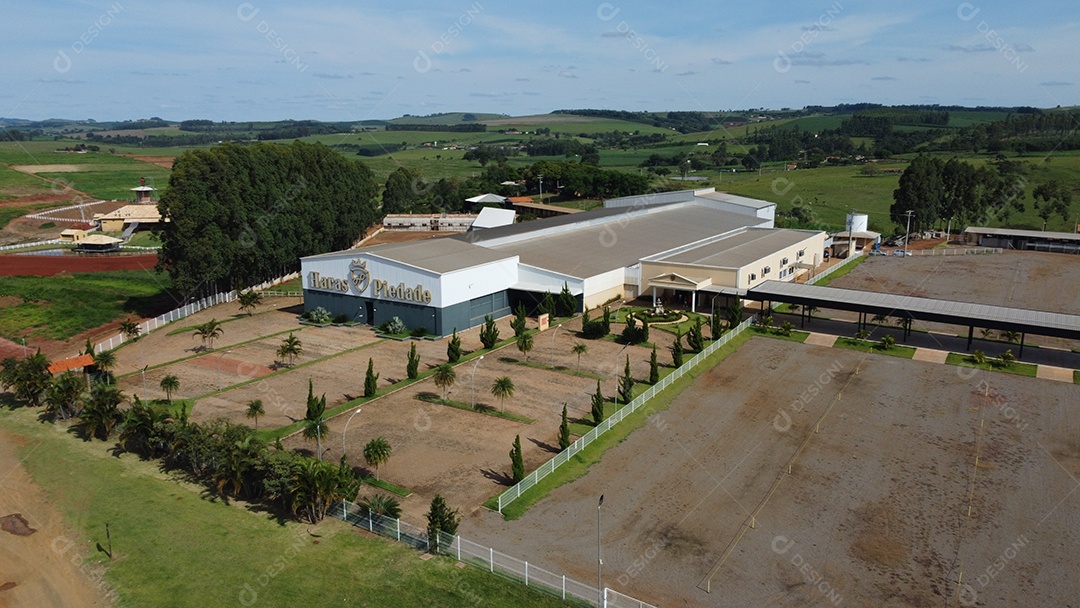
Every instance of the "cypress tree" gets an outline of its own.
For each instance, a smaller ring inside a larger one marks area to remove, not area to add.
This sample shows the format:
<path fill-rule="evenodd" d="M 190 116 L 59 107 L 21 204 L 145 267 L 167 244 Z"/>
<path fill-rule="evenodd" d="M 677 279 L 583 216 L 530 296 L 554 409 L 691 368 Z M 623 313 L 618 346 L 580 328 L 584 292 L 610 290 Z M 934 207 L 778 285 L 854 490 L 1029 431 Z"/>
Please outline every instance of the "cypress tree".
<path fill-rule="evenodd" d="M 673 365 L 676 368 L 681 367 L 683 363 L 683 355 L 684 353 L 682 343 L 682 333 L 677 331 L 671 350 Z"/>
<path fill-rule="evenodd" d="M 523 303 L 519 303 L 518 307 L 515 311 L 515 317 L 511 324 L 515 337 L 522 335 L 526 329 L 526 312 Z"/>
<path fill-rule="evenodd" d="M 375 396 L 377 391 L 377 381 L 379 374 L 374 373 L 373 364 L 373 359 L 369 357 L 369 362 L 365 376 L 364 387 L 364 397 L 369 398 Z"/>
<path fill-rule="evenodd" d="M 509 454 L 511 459 L 513 481 L 516 483 L 521 481 L 525 475 L 520 435 L 517 435 L 511 450 Z"/>
<path fill-rule="evenodd" d="M 650 367 L 649 384 L 655 385 L 659 380 L 659 375 L 657 354 L 655 346 L 654 346 L 651 353 L 650 362 Z"/>
<path fill-rule="evenodd" d="M 459 361 L 461 357 L 461 340 L 457 333 L 455 327 L 452 337 L 447 346 L 447 358 L 450 363 L 455 363 Z"/>
<path fill-rule="evenodd" d="M 563 450 L 571 445 L 567 413 L 567 407 L 564 402 L 562 410 L 561 423 L 559 429 L 559 438 L 558 438 L 560 449 Z"/>
<path fill-rule="evenodd" d="M 600 381 L 598 380 L 595 394 L 592 397 L 592 403 L 591 414 L 595 425 L 599 425 L 604 420 L 604 398 L 601 391 Z"/>
<path fill-rule="evenodd" d="M 620 395 L 622 398 L 624 404 L 628 404 L 633 399 L 633 392 L 634 380 L 631 374 L 631 371 L 628 354 L 626 358 L 624 373 L 620 381 Z"/>
<path fill-rule="evenodd" d="M 416 343 L 412 342 L 408 357 L 407 368 L 407 375 L 409 379 L 416 379 L 418 376 L 418 369 L 420 358 L 416 349 Z"/>

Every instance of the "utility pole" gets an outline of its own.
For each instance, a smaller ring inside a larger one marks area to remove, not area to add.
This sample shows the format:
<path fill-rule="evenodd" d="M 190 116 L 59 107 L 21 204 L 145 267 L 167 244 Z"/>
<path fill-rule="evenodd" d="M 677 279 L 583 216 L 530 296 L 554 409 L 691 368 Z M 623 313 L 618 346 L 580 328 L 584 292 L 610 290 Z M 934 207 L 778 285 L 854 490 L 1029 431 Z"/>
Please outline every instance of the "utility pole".
<path fill-rule="evenodd" d="M 543 203 L 543 197 L 542 199 L 543 193 L 542 191 L 543 175 L 538 175 L 539 187 L 539 193 L 540 203 Z"/>
<path fill-rule="evenodd" d="M 855 211 L 852 207 L 848 215 L 847 228 L 849 236 L 849 244 L 847 257 L 851 257 L 854 252 L 854 239 L 853 235 L 854 215 Z"/>
<path fill-rule="evenodd" d="M 907 227 L 905 236 L 904 247 L 904 257 L 907 257 L 908 253 L 908 246 L 910 234 L 910 224 L 913 213 L 912 209 L 905 212 L 907 219 Z"/>

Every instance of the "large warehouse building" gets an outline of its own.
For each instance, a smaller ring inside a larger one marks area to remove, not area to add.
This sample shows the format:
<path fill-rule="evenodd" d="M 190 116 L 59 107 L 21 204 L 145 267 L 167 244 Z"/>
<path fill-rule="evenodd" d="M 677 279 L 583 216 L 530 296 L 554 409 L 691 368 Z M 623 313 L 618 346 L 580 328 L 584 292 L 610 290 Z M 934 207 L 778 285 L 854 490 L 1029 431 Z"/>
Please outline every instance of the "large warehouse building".
<path fill-rule="evenodd" d="M 826 237 L 824 232 L 773 229 L 775 204 L 716 192 L 711 188 L 607 200 L 603 209 L 417 242 L 381 245 L 302 258 L 301 263 L 306 311 L 319 307 L 377 326 L 397 316 L 410 328 L 424 326 L 433 334 L 442 335 L 481 324 L 486 315 L 503 316 L 521 301 L 530 307 L 548 292 L 556 294 L 566 285 L 582 306 L 593 308 L 613 299 L 642 297 L 680 303 L 692 308 L 706 306 L 718 296 L 739 293 L 765 280 L 792 280 L 821 263 Z"/>

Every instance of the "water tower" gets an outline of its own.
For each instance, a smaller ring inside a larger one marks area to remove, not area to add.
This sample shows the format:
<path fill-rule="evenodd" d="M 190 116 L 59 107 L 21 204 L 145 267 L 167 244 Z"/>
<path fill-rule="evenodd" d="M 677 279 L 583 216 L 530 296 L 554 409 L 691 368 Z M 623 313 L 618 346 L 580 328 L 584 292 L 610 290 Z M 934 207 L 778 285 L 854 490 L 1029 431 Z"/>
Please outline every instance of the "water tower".
<path fill-rule="evenodd" d="M 129 189 L 135 193 L 135 204 L 149 204 L 153 203 L 152 194 L 156 189 L 146 185 L 146 178 L 142 177 L 140 180 L 140 186 L 131 189 Z"/>

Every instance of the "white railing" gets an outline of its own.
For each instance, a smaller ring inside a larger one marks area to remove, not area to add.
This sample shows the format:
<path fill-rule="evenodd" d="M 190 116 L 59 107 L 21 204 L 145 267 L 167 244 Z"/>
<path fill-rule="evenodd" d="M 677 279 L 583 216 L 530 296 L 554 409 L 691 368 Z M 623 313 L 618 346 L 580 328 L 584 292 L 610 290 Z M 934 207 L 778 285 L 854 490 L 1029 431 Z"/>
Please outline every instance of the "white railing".
<path fill-rule="evenodd" d="M 999 254 L 1003 252 L 1003 248 L 935 248 L 933 249 L 915 250 L 909 251 L 907 255 L 914 256 L 947 256 L 968 255 Z"/>
<path fill-rule="evenodd" d="M 54 214 L 61 212 L 89 207 L 108 202 L 104 200 L 95 201 L 47 210 L 38 213 L 30 214 L 24 217 L 31 219 L 38 219 L 59 222 L 84 223 L 90 221 L 90 219 L 78 218 L 70 218 L 54 217 Z"/>
<path fill-rule="evenodd" d="M 17 249 L 34 247 L 48 245 L 59 244 L 65 242 L 60 239 L 50 239 L 50 240 L 25 243 L 10 245 L 0 246 L 0 251 L 12 250 Z"/>
<path fill-rule="evenodd" d="M 407 544 L 417 549 L 435 552 L 454 558 L 460 562 L 484 569 L 489 572 L 563 599 L 612 608 L 656 608 L 651 605 L 605 587 L 602 600 L 597 588 L 549 571 L 530 563 L 461 537 L 438 532 L 438 547 L 432 546 L 426 529 L 402 521 L 398 519 L 372 513 L 351 502 L 343 501 L 340 508 L 332 509 L 333 515 L 357 527 Z"/>
<path fill-rule="evenodd" d="M 863 254 L 860 252 L 855 252 L 841 262 L 830 267 L 820 273 L 817 274 L 806 282 L 806 284 L 813 284 L 821 280 L 841 268 L 842 268 L 860 258 Z"/>
<path fill-rule="evenodd" d="M 160 327 L 179 320 L 212 306 L 233 301 L 237 296 L 237 292 L 234 290 L 226 293 L 215 294 L 201 299 L 139 324 L 139 331 L 137 335 L 144 335 Z M 94 353 L 115 349 L 126 341 L 124 333 L 120 333 L 94 345 Z M 295 272 L 252 287 L 251 289 L 260 290 L 291 280 L 299 276 L 299 273 Z"/>
<path fill-rule="evenodd" d="M 546 462 L 515 485 L 498 496 L 498 509 L 500 513 L 506 506 L 570 459 L 595 440 L 688 372 L 729 341 L 751 325 L 749 318 L 704 348 L 678 368 L 614 413 L 554 457 Z"/>

